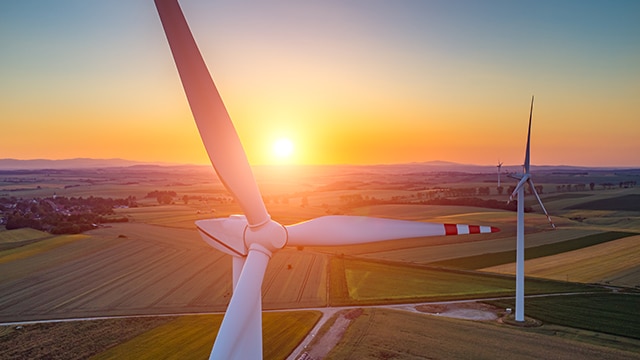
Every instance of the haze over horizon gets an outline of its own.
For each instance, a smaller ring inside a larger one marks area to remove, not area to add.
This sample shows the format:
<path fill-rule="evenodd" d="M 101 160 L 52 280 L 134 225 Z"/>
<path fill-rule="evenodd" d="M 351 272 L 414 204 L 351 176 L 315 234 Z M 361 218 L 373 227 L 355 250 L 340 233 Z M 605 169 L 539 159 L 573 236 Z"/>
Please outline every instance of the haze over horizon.
<path fill-rule="evenodd" d="M 640 166 L 640 117 L 636 102 L 640 95 L 640 2 L 543 1 L 533 4 L 505 1 L 400 1 L 328 1 L 310 4 L 283 0 L 271 3 L 183 0 L 181 5 L 239 133 L 252 164 L 382 164 L 439 161 L 484 165 L 519 164 L 523 161 L 530 98 L 535 94 L 532 134 L 532 165 Z M 153 1 L 107 2 L 22 0 L 0 2 L 0 78 L 0 158 L 30 159 L 119 158 L 145 162 L 208 164 L 207 159 L 179 81 Z M 294 146 L 290 153 L 272 149 L 277 139 L 288 138 Z"/>

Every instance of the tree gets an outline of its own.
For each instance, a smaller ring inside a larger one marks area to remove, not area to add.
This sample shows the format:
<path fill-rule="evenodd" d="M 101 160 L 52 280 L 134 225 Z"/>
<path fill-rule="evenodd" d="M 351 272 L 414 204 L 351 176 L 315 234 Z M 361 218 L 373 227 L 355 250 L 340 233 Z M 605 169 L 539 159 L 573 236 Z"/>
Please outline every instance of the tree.
<path fill-rule="evenodd" d="M 503 186 L 499 186 L 496 188 L 499 195 L 502 195 L 504 190 L 504 187 Z"/>
<path fill-rule="evenodd" d="M 589 185 L 590 189 L 591 190 L 593 191 L 595 187 L 595 183 L 593 182 L 592 181 Z"/>
<path fill-rule="evenodd" d="M 172 196 L 171 196 L 167 194 L 162 194 L 157 197 L 157 200 L 159 204 L 164 204 L 166 205 L 171 204 L 172 200 Z"/>

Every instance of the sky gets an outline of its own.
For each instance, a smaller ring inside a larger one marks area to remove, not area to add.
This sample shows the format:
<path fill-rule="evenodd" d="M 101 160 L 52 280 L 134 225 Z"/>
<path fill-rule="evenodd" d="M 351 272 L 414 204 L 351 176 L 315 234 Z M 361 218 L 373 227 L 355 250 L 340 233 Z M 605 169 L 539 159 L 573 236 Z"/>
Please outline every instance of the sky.
<path fill-rule="evenodd" d="M 181 6 L 239 134 L 251 164 L 391 164 L 440 160 L 469 164 L 523 163 L 531 95 L 535 95 L 530 158 L 533 165 L 640 166 L 640 1 L 471 1 L 400 0 L 246 1 L 181 0 Z M 4 0 L 0 2 L 0 158 L 30 159 L 115 158 L 153 162 L 207 164 L 208 160 L 189 109 L 153 0 Z M 278 139 L 288 139 L 290 151 L 273 151 Z"/>

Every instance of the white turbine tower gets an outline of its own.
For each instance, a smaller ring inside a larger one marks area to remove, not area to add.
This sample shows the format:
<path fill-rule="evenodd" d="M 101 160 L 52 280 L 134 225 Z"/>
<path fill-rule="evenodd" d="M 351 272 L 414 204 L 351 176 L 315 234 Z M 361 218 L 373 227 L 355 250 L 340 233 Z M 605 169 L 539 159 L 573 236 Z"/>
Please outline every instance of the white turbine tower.
<path fill-rule="evenodd" d="M 532 114 L 534 98 L 532 95 L 525 157 L 523 168 L 523 174 L 513 175 L 516 178 L 520 180 L 510 197 L 510 202 L 517 194 L 517 228 L 516 261 L 516 291 L 515 320 L 519 322 L 524 322 L 524 253 L 525 249 L 524 238 L 524 187 L 527 182 L 532 192 L 536 197 L 550 224 L 555 230 L 555 227 L 542 202 L 536 190 L 531 178 L 530 169 L 530 143 Z"/>
<path fill-rule="evenodd" d="M 190 106 L 204 145 L 217 175 L 239 204 L 244 214 L 223 218 L 196 221 L 196 225 L 203 239 L 213 247 L 233 256 L 233 293 L 209 359 L 262 359 L 262 348 L 261 287 L 267 264 L 274 252 L 286 246 L 348 245 L 396 239 L 430 236 L 497 232 L 498 229 L 488 226 L 479 226 L 427 223 L 355 216 L 327 216 L 292 225 L 284 226 L 272 220 L 267 211 L 236 131 L 198 49 L 177 0 L 154 0 Z"/>
<path fill-rule="evenodd" d="M 501 168 L 503 164 L 503 163 L 499 161 L 497 167 L 498 182 L 497 186 L 500 187 L 501 185 Z"/>

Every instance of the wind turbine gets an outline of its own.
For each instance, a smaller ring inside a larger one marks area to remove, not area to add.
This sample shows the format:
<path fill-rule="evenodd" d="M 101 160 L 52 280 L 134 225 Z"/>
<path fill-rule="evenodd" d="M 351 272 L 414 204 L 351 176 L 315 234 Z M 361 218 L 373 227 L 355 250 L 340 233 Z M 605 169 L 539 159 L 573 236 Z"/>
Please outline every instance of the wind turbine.
<path fill-rule="evenodd" d="M 525 157 L 523 168 L 523 174 L 512 175 L 515 178 L 520 180 L 510 197 L 508 201 L 512 201 L 515 196 L 517 196 L 517 228 L 516 261 L 516 291 L 515 320 L 519 322 L 524 322 L 524 251 L 525 247 L 524 242 L 524 187 L 527 182 L 532 192 L 536 197 L 540 205 L 553 229 L 556 229 L 540 198 L 536 190 L 530 174 L 530 143 L 532 115 L 534 97 L 532 96 L 528 129 Z"/>
<path fill-rule="evenodd" d="M 498 161 L 497 169 L 498 179 L 498 185 L 496 186 L 500 187 L 501 185 L 501 168 L 503 164 L 503 162 Z"/>
<path fill-rule="evenodd" d="M 154 0 L 194 118 L 203 142 L 212 164 L 220 180 L 240 205 L 244 215 L 233 215 L 229 217 L 196 221 L 196 227 L 205 241 L 215 248 L 232 256 L 233 282 L 233 293 L 209 359 L 262 359 L 262 347 L 261 286 L 268 262 L 274 252 L 286 246 L 329 246 L 358 244 L 395 239 L 430 236 L 487 233 L 499 231 L 495 227 L 415 222 L 355 216 L 327 216 L 292 225 L 284 226 L 272 220 L 266 208 L 239 138 L 194 40 L 177 0 Z"/>

